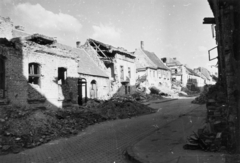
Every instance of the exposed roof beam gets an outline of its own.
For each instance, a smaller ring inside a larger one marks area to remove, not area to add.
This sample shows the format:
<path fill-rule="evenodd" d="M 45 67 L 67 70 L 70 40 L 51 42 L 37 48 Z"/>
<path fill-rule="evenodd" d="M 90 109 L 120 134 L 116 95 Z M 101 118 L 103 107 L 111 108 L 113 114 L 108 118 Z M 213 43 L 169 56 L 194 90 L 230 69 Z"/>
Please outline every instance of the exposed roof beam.
<path fill-rule="evenodd" d="M 104 53 L 99 47 L 101 45 L 97 46 L 94 41 L 90 41 L 96 46 L 94 47 L 98 50 L 97 51 L 99 50 L 105 57 L 107 57 Z"/>

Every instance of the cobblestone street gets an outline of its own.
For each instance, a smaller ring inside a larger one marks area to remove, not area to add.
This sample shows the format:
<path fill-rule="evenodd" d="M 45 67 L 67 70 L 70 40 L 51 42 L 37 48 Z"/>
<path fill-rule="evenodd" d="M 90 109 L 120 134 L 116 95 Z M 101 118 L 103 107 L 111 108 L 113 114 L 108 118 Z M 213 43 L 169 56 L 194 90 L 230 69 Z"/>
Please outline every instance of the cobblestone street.
<path fill-rule="evenodd" d="M 150 104 L 150 106 L 159 109 L 157 113 L 130 119 L 110 121 L 88 127 L 88 128 L 74 137 L 56 140 L 33 149 L 26 150 L 18 154 L 11 154 L 3 156 L 0 156 L 0 162 L 3 163 L 77 163 L 123 163 L 127 162 L 124 156 L 124 152 L 129 145 L 132 145 L 153 132 L 158 129 L 177 118 L 180 115 L 190 111 L 195 108 L 200 107 L 199 105 L 190 104 L 192 99 L 180 99 L 163 103 L 154 102 Z"/>

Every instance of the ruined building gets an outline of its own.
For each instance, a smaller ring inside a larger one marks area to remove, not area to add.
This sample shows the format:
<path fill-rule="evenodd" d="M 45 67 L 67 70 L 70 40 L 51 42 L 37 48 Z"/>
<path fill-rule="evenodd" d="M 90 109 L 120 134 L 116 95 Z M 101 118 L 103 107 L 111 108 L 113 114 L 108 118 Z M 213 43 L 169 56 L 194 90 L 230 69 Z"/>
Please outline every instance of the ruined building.
<path fill-rule="evenodd" d="M 111 81 L 111 94 L 113 94 L 117 92 L 122 85 L 135 85 L 136 79 L 136 74 L 135 57 L 133 54 L 122 48 L 118 47 L 118 48 L 114 47 L 111 45 L 106 44 L 93 39 L 88 39 L 84 46 L 87 48 L 88 53 L 90 53 L 94 56 L 94 55 L 104 63 L 105 67 L 101 66 L 101 63 L 99 63 L 100 67 L 103 69 L 106 69 L 106 73 L 108 74 Z M 96 52 L 92 52 L 93 49 Z M 97 60 L 96 58 L 94 59 Z"/>
<path fill-rule="evenodd" d="M 109 99 L 110 84 L 108 75 L 101 69 L 99 69 L 97 63 L 90 56 L 84 48 L 73 48 L 59 43 L 53 38 L 38 34 L 34 34 L 30 35 L 20 31 L 16 31 L 9 19 L 1 19 L 1 21 L 5 23 L 5 27 L 1 26 L 0 53 L 0 104 L 12 104 L 20 106 L 33 107 L 39 107 L 43 106 L 49 108 L 59 108 L 81 104 L 84 102 L 84 99 L 88 98 Z"/>
<path fill-rule="evenodd" d="M 200 88 L 204 86 L 205 84 L 204 80 L 201 76 L 196 73 L 190 68 L 188 66 L 181 63 L 176 59 L 178 58 L 162 58 L 162 60 L 171 70 L 172 81 L 180 83 L 183 86 L 181 87 L 186 87 L 190 89 L 191 90 L 195 90 L 196 87 L 200 87 Z"/>

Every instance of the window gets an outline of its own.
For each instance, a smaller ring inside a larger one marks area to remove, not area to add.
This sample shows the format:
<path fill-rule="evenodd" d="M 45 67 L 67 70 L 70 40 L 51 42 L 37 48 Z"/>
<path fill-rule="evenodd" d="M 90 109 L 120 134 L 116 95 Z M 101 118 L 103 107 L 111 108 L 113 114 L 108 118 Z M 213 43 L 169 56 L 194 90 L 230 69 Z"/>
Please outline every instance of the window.
<path fill-rule="evenodd" d="M 4 92 L 5 86 L 5 63 L 4 59 L 0 57 L 0 98 L 4 98 L 5 95 L 4 94 L 5 90 Z"/>
<path fill-rule="evenodd" d="M 129 66 L 128 69 L 128 77 L 131 78 L 131 70 Z"/>
<path fill-rule="evenodd" d="M 65 84 L 66 83 L 67 75 L 67 69 L 62 67 L 59 67 L 58 70 L 58 83 L 61 84 Z"/>
<path fill-rule="evenodd" d="M 120 79 L 123 80 L 124 80 L 124 67 L 122 66 L 120 66 Z"/>
<path fill-rule="evenodd" d="M 28 83 L 30 83 L 35 84 L 40 86 L 40 79 L 41 75 L 40 70 L 40 65 L 37 63 L 29 63 L 29 76 Z"/>

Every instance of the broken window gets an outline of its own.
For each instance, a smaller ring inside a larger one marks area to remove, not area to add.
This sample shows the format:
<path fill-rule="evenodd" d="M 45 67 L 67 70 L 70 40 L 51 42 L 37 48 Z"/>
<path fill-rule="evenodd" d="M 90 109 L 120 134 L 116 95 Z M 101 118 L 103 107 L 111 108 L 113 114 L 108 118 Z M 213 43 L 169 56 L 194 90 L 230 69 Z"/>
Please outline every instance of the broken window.
<path fill-rule="evenodd" d="M 4 98 L 4 94 L 5 84 L 5 63 L 4 59 L 0 57 L 0 98 Z"/>
<path fill-rule="evenodd" d="M 29 63 L 29 76 L 28 83 L 35 84 L 40 86 L 40 79 L 41 75 L 40 70 L 40 65 L 37 63 Z"/>
<path fill-rule="evenodd" d="M 129 66 L 128 69 L 128 77 L 131 78 L 131 70 Z"/>
<path fill-rule="evenodd" d="M 122 66 L 120 66 L 120 79 L 123 80 L 124 80 L 124 67 Z"/>
<path fill-rule="evenodd" d="M 67 75 L 67 69 L 62 67 L 59 67 L 58 70 L 58 83 L 61 84 L 65 84 L 66 83 Z"/>

